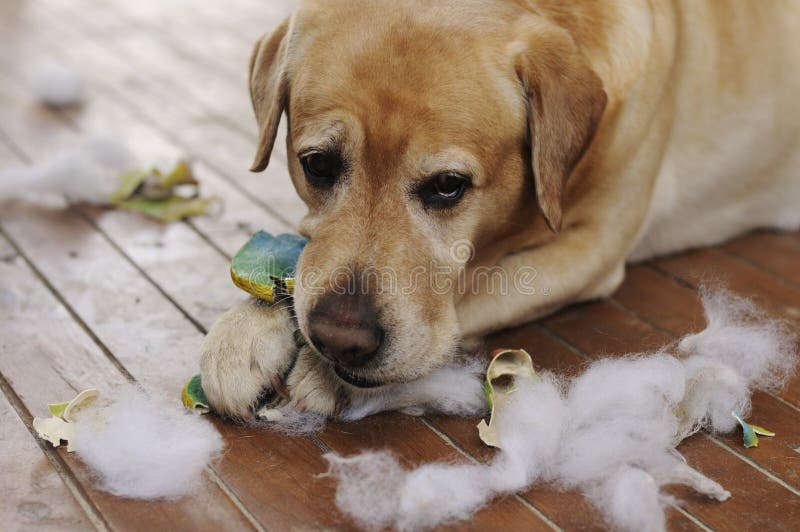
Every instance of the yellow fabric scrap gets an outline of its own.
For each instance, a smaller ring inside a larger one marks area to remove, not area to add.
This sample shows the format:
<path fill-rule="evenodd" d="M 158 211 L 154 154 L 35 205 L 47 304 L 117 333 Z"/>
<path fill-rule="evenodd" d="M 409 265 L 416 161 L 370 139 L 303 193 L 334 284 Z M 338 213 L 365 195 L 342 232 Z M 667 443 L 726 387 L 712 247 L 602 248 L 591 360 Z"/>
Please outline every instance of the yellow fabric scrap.
<path fill-rule="evenodd" d="M 496 354 L 488 367 L 484 389 L 487 401 L 491 409 L 490 420 L 488 424 L 484 419 L 477 426 L 480 439 L 488 446 L 499 448 L 500 444 L 496 428 L 493 424 L 496 410 L 503 409 L 505 404 L 509 401 L 516 389 L 516 379 L 538 379 L 530 355 L 524 350 L 502 350 Z"/>
<path fill-rule="evenodd" d="M 95 389 L 88 389 L 79 393 L 75 398 L 68 402 L 49 404 L 48 408 L 53 417 L 49 418 L 34 418 L 33 426 L 39 437 L 48 441 L 55 447 L 59 447 L 62 441 L 67 442 L 67 452 L 73 452 L 74 450 L 71 445 L 75 432 L 75 423 L 77 414 L 94 403 L 99 396 L 99 391 Z"/>

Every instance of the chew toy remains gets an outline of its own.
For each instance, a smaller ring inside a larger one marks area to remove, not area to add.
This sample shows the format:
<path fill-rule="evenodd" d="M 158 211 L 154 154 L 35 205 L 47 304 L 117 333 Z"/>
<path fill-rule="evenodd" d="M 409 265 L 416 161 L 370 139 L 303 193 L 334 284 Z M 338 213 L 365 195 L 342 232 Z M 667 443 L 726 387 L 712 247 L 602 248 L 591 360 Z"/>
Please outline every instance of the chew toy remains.
<path fill-rule="evenodd" d="M 294 292 L 296 264 L 308 240 L 298 235 L 286 234 L 274 236 L 264 231 L 259 231 L 237 252 L 232 261 L 230 270 L 231 278 L 236 286 L 259 299 L 272 304 L 282 295 L 290 296 Z M 204 392 L 200 375 L 194 375 L 184 386 L 182 392 L 182 401 L 186 408 L 198 414 L 206 414 L 212 410 Z M 306 343 L 298 330 L 295 334 L 295 342 L 298 348 Z"/>
<path fill-rule="evenodd" d="M 119 186 L 110 197 L 111 204 L 126 210 L 140 213 L 165 222 L 174 222 L 187 217 L 210 213 L 218 200 L 212 197 L 199 198 L 199 183 L 193 175 L 189 166 L 185 161 L 179 161 L 171 171 L 165 174 L 158 169 L 129 171 L 121 174 Z"/>
<path fill-rule="evenodd" d="M 97 389 L 88 389 L 83 391 L 70 401 L 48 405 L 48 409 L 53 417 L 49 418 L 34 418 L 33 426 L 40 438 L 47 440 L 55 447 L 59 447 L 62 441 L 67 442 L 67 452 L 74 452 L 73 441 L 75 433 L 75 417 L 78 412 L 94 403 L 100 395 Z"/>
<path fill-rule="evenodd" d="M 294 276 L 298 259 L 308 240 L 298 235 L 284 234 L 275 236 L 263 231 L 259 231 L 240 249 L 234 257 L 231 265 L 231 277 L 236 286 L 256 297 L 267 302 L 274 302 L 278 294 L 285 292 L 288 296 L 293 293 L 295 282 Z"/>
<path fill-rule="evenodd" d="M 491 410 L 490 419 L 488 425 L 484 419 L 477 426 L 480 439 L 488 446 L 499 448 L 500 442 L 496 427 L 493 423 L 496 409 L 503 410 L 517 388 L 517 381 L 521 379 L 525 381 L 532 380 L 538 380 L 530 355 L 524 350 L 499 350 L 494 356 L 487 369 L 484 387 L 484 394 Z"/>
<path fill-rule="evenodd" d="M 198 414 L 206 414 L 212 411 L 202 386 L 202 380 L 200 375 L 195 375 L 183 387 L 181 396 L 182 402 L 186 408 Z"/>
<path fill-rule="evenodd" d="M 770 437 L 775 436 L 775 433 L 767 429 L 760 426 L 747 423 L 736 411 L 732 411 L 732 415 L 742 427 L 743 431 L 743 446 L 746 448 L 758 447 L 759 442 L 758 435 Z"/>

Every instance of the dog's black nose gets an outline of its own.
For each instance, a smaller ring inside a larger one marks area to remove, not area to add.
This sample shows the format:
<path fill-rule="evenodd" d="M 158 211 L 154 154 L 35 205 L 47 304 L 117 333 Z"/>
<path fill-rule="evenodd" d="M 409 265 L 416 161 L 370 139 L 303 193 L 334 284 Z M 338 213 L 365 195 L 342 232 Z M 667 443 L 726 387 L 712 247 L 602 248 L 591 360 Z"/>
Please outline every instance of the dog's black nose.
<path fill-rule="evenodd" d="M 310 340 L 323 355 L 340 365 L 353 368 L 363 366 L 369 362 L 377 352 L 383 339 L 383 331 L 380 325 L 377 311 L 366 294 L 337 294 L 324 296 L 317 304 L 309 315 Z"/>

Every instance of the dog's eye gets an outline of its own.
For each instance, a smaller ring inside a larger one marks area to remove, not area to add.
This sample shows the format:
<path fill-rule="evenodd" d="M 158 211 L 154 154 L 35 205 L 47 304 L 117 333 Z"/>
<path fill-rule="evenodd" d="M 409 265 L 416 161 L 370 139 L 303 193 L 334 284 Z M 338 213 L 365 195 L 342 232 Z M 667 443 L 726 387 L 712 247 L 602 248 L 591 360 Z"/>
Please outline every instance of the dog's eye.
<path fill-rule="evenodd" d="M 304 153 L 299 156 L 306 178 L 311 185 L 318 188 L 328 188 L 332 187 L 342 172 L 344 165 L 341 157 L 337 152 L 321 151 L 314 151 Z"/>
<path fill-rule="evenodd" d="M 426 208 L 445 208 L 453 206 L 460 201 L 471 184 L 469 177 L 454 173 L 444 173 L 436 176 L 421 186 L 418 192 L 418 194 Z"/>

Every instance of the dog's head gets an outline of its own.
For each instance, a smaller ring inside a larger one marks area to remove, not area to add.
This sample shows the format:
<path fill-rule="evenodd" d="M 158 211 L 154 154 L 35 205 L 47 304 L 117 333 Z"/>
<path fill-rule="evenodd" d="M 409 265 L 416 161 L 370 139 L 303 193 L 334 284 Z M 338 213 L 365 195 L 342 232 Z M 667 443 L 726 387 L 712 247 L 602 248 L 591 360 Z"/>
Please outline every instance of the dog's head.
<path fill-rule="evenodd" d="M 251 63 L 251 93 L 261 135 L 253 171 L 263 170 L 268 164 L 282 113 L 288 117 L 287 159 L 294 185 L 309 209 L 300 231 L 311 239 L 299 262 L 295 303 L 299 327 L 321 356 L 331 361 L 342 379 L 361 386 L 414 379 L 447 362 L 454 355 L 460 334 L 455 307 L 462 296 L 476 288 L 465 273 L 478 264 L 491 264 L 524 239 L 528 246 L 534 233 L 544 240 L 561 228 L 565 183 L 590 142 L 607 100 L 599 78 L 588 66 L 568 31 L 528 13 L 524 24 L 517 9 L 503 3 L 395 0 L 389 1 L 332 0 L 305 3 L 291 18 L 256 44 Z"/>

